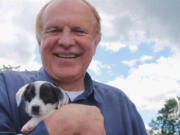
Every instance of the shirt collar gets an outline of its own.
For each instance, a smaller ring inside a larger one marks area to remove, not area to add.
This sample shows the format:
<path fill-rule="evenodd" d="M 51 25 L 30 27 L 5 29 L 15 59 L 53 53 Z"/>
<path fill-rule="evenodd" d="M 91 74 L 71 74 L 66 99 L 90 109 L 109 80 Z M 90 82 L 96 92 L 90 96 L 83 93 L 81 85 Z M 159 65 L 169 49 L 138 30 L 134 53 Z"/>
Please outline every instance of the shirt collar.
<path fill-rule="evenodd" d="M 85 80 L 85 91 L 74 100 L 75 101 L 86 99 L 88 99 L 93 93 L 94 100 L 98 101 L 96 102 L 100 102 L 102 101 L 101 97 L 97 91 L 96 92 L 93 84 L 94 83 L 89 74 L 86 72 L 84 82 Z M 40 70 L 41 78 L 39 79 L 50 82 L 56 85 L 56 84 L 50 77 L 44 68 L 42 67 Z"/>
<path fill-rule="evenodd" d="M 48 74 L 46 70 L 42 67 L 40 70 L 40 80 L 45 81 L 47 81 L 53 83 L 55 85 L 56 85 L 55 80 L 54 82 Z"/>

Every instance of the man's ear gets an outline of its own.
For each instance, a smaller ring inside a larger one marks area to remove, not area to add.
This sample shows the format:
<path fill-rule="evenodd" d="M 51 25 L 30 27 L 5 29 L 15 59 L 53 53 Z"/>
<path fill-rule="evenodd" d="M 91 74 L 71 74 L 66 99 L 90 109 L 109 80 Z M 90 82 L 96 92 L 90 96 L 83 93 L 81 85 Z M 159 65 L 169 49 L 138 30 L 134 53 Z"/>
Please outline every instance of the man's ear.
<path fill-rule="evenodd" d="M 101 34 L 97 34 L 95 38 L 95 42 L 96 48 L 97 46 L 101 40 Z"/>
<path fill-rule="evenodd" d="M 40 35 L 36 35 L 36 38 L 39 46 L 40 48 L 41 43 L 41 39 Z"/>
<path fill-rule="evenodd" d="M 94 46 L 95 44 L 94 48 L 93 57 L 95 55 L 96 51 L 96 49 L 98 45 L 101 40 L 101 34 L 97 34 L 95 38 L 95 42 Z"/>

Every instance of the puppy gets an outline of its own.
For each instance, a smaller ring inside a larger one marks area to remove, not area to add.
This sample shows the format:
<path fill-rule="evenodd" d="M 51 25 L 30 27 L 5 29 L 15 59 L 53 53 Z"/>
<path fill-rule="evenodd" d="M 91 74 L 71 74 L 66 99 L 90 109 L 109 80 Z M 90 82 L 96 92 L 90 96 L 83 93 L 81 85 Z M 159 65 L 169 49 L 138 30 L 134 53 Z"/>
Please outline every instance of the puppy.
<path fill-rule="evenodd" d="M 26 133 L 33 130 L 38 124 L 42 120 L 52 113 L 57 109 L 63 105 L 68 103 L 69 101 L 69 97 L 62 91 L 57 87 L 51 83 L 44 81 L 37 81 L 25 85 L 19 89 L 16 95 L 17 106 L 19 106 L 21 102 L 22 97 L 24 98 L 25 104 L 25 110 L 28 114 L 29 115 L 33 117 L 22 127 L 21 132 Z"/>

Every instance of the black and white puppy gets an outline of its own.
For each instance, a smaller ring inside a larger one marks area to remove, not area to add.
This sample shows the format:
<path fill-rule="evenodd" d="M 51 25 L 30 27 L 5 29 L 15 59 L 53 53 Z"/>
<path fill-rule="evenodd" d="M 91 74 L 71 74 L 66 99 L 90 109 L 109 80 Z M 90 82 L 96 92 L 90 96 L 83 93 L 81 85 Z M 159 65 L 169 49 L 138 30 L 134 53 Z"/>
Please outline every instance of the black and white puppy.
<path fill-rule="evenodd" d="M 25 110 L 32 118 L 22 127 L 21 132 L 26 133 L 33 130 L 38 124 L 38 123 L 52 113 L 57 109 L 63 105 L 68 103 L 69 101 L 69 97 L 62 91 L 57 87 L 51 83 L 44 81 L 37 81 L 27 84 L 20 88 L 16 94 L 16 99 L 18 107 L 19 106 L 21 102 L 22 97 L 24 98 L 25 102 Z"/>

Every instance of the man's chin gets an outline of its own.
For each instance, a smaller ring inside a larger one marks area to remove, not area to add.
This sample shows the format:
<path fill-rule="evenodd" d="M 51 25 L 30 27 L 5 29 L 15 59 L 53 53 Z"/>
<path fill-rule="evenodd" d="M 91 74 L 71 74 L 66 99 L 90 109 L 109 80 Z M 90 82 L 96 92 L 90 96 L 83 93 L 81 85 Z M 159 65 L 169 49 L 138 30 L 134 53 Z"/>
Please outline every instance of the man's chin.
<path fill-rule="evenodd" d="M 64 82 L 65 80 L 65 82 L 69 82 L 75 80 L 81 79 L 82 77 L 83 76 L 79 74 L 81 73 L 73 73 L 66 71 L 68 72 L 65 72 L 61 73 L 63 72 L 59 73 L 57 71 L 55 75 L 56 77 L 55 78 L 60 81 L 60 80 Z"/>

